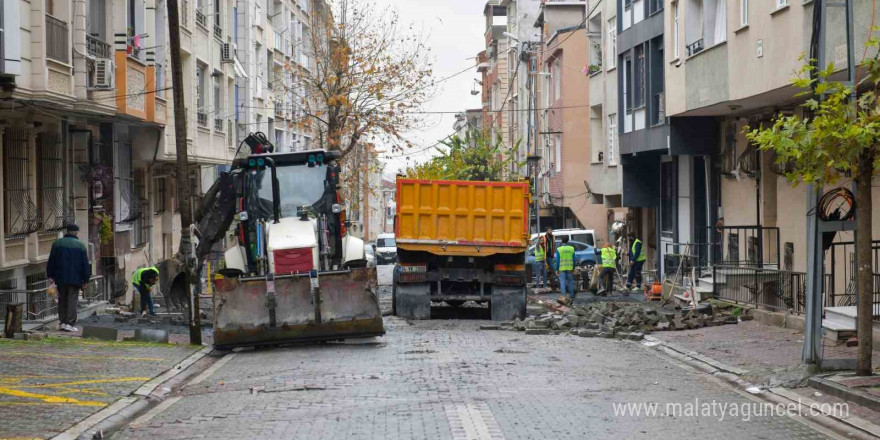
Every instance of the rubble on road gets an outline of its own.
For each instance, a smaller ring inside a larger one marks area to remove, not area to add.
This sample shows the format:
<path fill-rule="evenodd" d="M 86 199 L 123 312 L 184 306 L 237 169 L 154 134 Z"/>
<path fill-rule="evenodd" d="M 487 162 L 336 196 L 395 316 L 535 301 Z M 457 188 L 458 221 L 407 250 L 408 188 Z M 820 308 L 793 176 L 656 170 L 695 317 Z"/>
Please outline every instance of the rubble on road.
<path fill-rule="evenodd" d="M 512 324 L 512 329 L 530 335 L 562 334 L 566 333 L 582 337 L 617 338 L 637 341 L 643 339 L 645 335 L 657 331 L 675 331 L 738 323 L 740 319 L 747 320 L 746 315 L 734 316 L 730 310 L 715 310 L 710 306 L 701 305 L 696 308 L 686 308 L 664 309 L 642 303 L 624 303 L 611 302 L 592 304 L 583 306 L 563 307 L 544 302 L 546 313 L 529 316 L 524 320 L 515 320 Z M 501 327 L 507 330 L 507 324 Z"/>

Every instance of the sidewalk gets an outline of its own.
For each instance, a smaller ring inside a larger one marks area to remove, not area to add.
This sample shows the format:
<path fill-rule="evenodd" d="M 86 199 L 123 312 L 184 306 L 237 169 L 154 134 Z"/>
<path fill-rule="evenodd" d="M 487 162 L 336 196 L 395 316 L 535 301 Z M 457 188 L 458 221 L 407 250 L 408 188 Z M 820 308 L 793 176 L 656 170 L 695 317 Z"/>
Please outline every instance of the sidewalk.
<path fill-rule="evenodd" d="M 805 400 L 831 404 L 840 403 L 848 404 L 850 414 L 880 426 L 880 409 L 875 405 L 863 405 L 863 401 L 853 400 L 853 395 L 863 393 L 874 395 L 880 393 L 870 386 L 880 384 L 877 376 L 866 378 L 857 378 L 846 372 L 817 374 L 801 363 L 801 353 L 804 341 L 802 331 L 765 325 L 754 321 L 744 321 L 734 326 L 712 327 L 676 332 L 655 332 L 652 336 L 675 347 L 691 351 L 740 370 L 739 377 L 763 388 L 786 388 Z M 824 358 L 829 359 L 855 359 L 858 347 L 847 347 L 824 339 Z M 836 386 L 841 397 L 831 396 L 829 386 L 815 387 L 817 379 Z M 874 351 L 873 365 L 880 368 L 880 351 Z"/>
<path fill-rule="evenodd" d="M 0 419 L 0 438 L 49 439 L 115 401 L 130 394 L 143 384 L 168 370 L 201 348 L 196 346 L 155 344 L 126 342 L 108 342 L 67 337 L 52 337 L 39 341 L 23 341 L 0 339 Z"/>

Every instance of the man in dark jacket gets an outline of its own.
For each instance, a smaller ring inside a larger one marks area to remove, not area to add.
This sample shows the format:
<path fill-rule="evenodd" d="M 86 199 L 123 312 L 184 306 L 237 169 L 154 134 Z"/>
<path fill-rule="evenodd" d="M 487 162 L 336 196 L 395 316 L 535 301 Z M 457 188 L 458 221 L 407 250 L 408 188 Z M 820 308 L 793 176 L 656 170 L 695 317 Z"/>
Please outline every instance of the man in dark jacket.
<path fill-rule="evenodd" d="M 58 311 L 60 324 L 59 328 L 63 331 L 74 332 L 79 331 L 75 326 L 77 319 L 78 298 L 81 289 L 85 287 L 91 276 L 91 267 L 86 246 L 77 238 L 79 227 L 74 224 L 69 224 L 66 229 L 64 237 L 57 240 L 52 245 L 47 266 L 47 276 L 54 281 L 58 288 Z"/>

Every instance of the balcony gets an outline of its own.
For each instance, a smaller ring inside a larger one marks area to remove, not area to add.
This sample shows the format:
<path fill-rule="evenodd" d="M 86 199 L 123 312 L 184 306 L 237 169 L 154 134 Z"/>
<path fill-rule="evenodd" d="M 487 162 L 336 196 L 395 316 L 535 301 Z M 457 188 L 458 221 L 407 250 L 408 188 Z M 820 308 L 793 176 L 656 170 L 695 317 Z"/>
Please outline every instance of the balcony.
<path fill-rule="evenodd" d="M 111 45 L 101 40 L 94 36 L 88 35 L 86 36 L 87 50 L 89 55 L 98 58 L 111 58 Z"/>
<path fill-rule="evenodd" d="M 197 115 L 197 122 L 199 126 L 203 127 L 207 127 L 207 113 L 203 112 L 198 112 Z"/>
<path fill-rule="evenodd" d="M 214 130 L 218 132 L 223 132 L 224 130 L 224 120 L 220 118 L 215 118 L 214 121 Z"/>
<path fill-rule="evenodd" d="M 206 16 L 201 11 L 197 10 L 196 11 L 196 16 L 195 14 L 196 20 L 196 24 L 200 25 L 202 27 L 206 28 Z"/>
<path fill-rule="evenodd" d="M 215 38 L 222 41 L 223 35 L 223 31 L 221 27 L 217 24 L 216 23 L 213 27 L 213 33 Z"/>
<path fill-rule="evenodd" d="M 46 15 L 46 54 L 47 58 L 63 63 L 69 64 L 70 53 L 68 44 L 69 32 L 67 23 L 49 15 Z"/>
<path fill-rule="evenodd" d="M 686 46 L 686 52 L 688 57 L 696 54 L 702 52 L 705 48 L 704 41 L 703 37 L 691 43 Z"/>

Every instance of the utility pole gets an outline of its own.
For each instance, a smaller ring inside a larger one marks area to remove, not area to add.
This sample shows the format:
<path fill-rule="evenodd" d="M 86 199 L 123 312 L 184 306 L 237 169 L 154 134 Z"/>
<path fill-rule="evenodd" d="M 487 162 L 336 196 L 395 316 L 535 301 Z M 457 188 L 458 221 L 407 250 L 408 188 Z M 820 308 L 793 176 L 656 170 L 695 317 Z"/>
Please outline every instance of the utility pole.
<path fill-rule="evenodd" d="M 192 225 L 191 192 L 188 180 L 188 165 L 186 108 L 184 101 L 183 69 L 181 55 L 179 9 L 177 0 L 166 0 L 170 40 L 175 131 L 177 179 L 177 189 L 181 222 L 181 238 L 179 252 L 183 257 L 187 279 L 183 285 L 190 304 L 190 318 L 189 322 L 190 336 L 190 343 L 196 345 L 202 345 L 201 326 L 199 296 L 192 293 L 191 284 L 195 278 L 193 273 L 194 259 L 190 226 Z"/>

